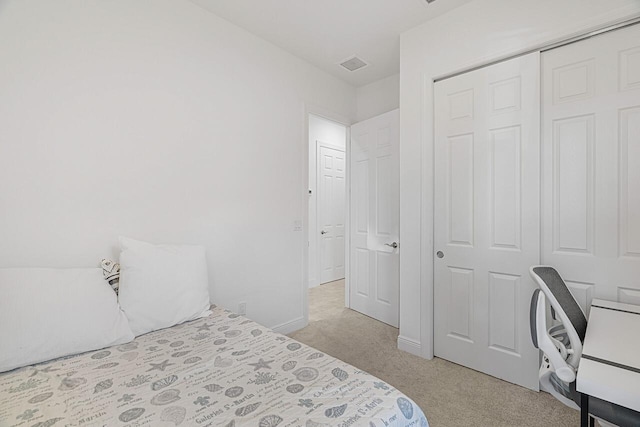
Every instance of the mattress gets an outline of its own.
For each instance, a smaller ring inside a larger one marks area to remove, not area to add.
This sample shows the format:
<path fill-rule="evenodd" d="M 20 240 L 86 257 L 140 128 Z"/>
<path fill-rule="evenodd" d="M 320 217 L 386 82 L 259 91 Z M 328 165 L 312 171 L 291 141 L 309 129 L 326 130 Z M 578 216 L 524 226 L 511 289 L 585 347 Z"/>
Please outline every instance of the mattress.
<path fill-rule="evenodd" d="M 144 335 L 129 343 L 48 362 L 0 374 L 0 426 L 103 426 L 255 426 L 259 427 L 316 426 L 429 426 L 423 412 L 413 401 L 388 384 L 352 366 L 219 307 L 213 307 L 213 313 L 208 317 Z"/>

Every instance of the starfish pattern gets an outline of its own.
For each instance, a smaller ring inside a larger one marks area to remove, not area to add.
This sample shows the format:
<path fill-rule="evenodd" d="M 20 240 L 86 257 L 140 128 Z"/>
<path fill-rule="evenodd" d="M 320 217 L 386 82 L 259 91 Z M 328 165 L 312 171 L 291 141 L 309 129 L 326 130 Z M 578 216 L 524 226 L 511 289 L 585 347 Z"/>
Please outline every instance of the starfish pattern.
<path fill-rule="evenodd" d="M 169 363 L 169 361 L 168 359 L 160 363 L 151 363 L 149 364 L 153 367 L 149 369 L 148 368 L 147 372 L 154 370 L 158 370 L 163 371 L 165 370 L 167 366 L 174 365 L 173 363 Z"/>
<path fill-rule="evenodd" d="M 40 369 L 32 368 L 34 369 L 30 376 L 31 377 L 32 377 L 36 375 L 40 372 L 45 373 L 49 373 L 54 371 L 58 371 L 60 369 L 56 369 L 52 367 L 54 366 L 47 366 L 47 367 Z"/>
<path fill-rule="evenodd" d="M 197 328 L 197 331 L 205 331 L 203 330 L 210 331 L 211 326 L 215 326 L 212 324 L 205 323 L 203 324 Z"/>
<path fill-rule="evenodd" d="M 32 418 L 37 411 L 38 413 L 38 409 L 26 409 L 22 414 L 17 416 L 16 419 L 28 420 Z"/>
<path fill-rule="evenodd" d="M 249 363 L 248 365 L 254 366 L 254 371 L 256 371 L 262 368 L 271 369 L 271 366 L 268 365 L 274 361 L 275 360 L 265 361 L 264 361 L 261 357 L 258 362 L 254 363 Z"/>

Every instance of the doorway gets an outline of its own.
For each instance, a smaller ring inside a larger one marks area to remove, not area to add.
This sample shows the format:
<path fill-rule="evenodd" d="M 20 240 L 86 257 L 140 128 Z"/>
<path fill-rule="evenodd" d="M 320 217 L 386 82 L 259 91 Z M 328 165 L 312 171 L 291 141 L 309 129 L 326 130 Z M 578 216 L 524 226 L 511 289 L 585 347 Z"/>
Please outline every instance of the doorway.
<path fill-rule="evenodd" d="M 347 126 L 310 113 L 308 122 L 309 136 L 309 245 L 308 286 L 313 287 L 345 278 L 345 256 L 346 242 L 345 238 L 346 208 L 346 156 Z"/>

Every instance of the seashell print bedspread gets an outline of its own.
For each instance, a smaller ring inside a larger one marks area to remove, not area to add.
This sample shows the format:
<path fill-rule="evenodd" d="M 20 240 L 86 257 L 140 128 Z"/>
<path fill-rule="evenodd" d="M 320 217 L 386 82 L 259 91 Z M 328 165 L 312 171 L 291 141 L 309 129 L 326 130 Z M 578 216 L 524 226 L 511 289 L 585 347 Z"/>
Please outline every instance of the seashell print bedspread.
<path fill-rule="evenodd" d="M 0 426 L 48 427 L 53 426 L 254 426 L 258 427 L 321 426 L 378 426 L 427 427 L 428 423 L 422 411 L 414 402 L 386 383 L 343 362 L 223 309 L 214 307 L 212 316 L 144 335 L 129 343 L 23 368 L 0 374 Z"/>

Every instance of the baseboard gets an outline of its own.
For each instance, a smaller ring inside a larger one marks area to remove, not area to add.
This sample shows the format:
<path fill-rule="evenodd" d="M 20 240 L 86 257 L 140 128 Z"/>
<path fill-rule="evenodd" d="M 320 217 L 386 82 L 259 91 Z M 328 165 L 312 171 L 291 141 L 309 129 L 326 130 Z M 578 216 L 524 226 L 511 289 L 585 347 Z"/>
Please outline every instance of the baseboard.
<path fill-rule="evenodd" d="M 300 317 L 273 327 L 271 328 L 277 332 L 285 335 L 294 332 L 303 328 L 307 326 L 307 321 L 306 323 L 304 317 Z"/>
<path fill-rule="evenodd" d="M 398 349 L 422 357 L 422 350 L 421 343 L 417 341 L 403 336 L 399 336 L 397 341 Z"/>

